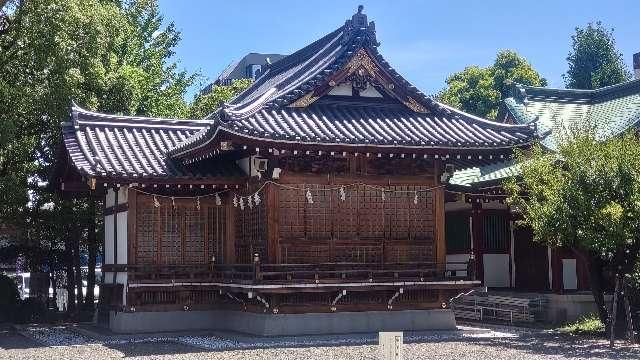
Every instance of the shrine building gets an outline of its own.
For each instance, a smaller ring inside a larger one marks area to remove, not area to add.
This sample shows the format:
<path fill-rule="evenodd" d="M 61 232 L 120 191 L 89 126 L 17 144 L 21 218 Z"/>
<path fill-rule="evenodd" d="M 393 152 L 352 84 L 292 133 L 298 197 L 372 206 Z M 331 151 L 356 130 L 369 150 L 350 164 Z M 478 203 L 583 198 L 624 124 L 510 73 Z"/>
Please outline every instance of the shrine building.
<path fill-rule="evenodd" d="M 96 113 L 73 104 L 70 119 L 62 125 L 63 142 L 55 171 L 55 186 L 66 196 L 91 196 L 104 199 L 105 252 L 104 279 L 100 293 L 100 319 L 117 332 L 134 332 L 191 329 L 226 329 L 256 334 L 273 335 L 407 330 L 452 329 L 456 324 L 448 302 L 457 295 L 480 285 L 474 256 L 447 258 L 445 203 L 447 183 L 456 170 L 491 166 L 509 160 L 515 148 L 526 148 L 539 138 L 535 122 L 512 124 L 488 121 L 449 107 L 422 93 L 401 75 L 380 55 L 375 26 L 360 9 L 341 26 L 285 58 L 264 66 L 254 84 L 205 119 L 184 120 L 151 118 Z"/>

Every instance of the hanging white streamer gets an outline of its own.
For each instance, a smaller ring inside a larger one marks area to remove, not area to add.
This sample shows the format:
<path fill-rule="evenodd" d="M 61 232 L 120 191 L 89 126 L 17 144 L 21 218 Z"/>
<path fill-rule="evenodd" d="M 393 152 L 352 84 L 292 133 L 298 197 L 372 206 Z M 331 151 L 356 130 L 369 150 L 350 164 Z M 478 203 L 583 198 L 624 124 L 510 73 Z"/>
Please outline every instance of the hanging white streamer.
<path fill-rule="evenodd" d="M 256 205 L 256 206 L 260 205 L 261 201 L 261 199 L 258 192 L 256 192 L 254 196 L 254 201 Z"/>
<path fill-rule="evenodd" d="M 239 203 L 241 210 L 244 210 L 244 201 L 243 197 L 240 197 L 239 199 Z"/>
<path fill-rule="evenodd" d="M 217 194 L 215 194 L 215 200 L 216 206 L 221 206 L 222 204 L 222 202 L 220 196 Z"/>
<path fill-rule="evenodd" d="M 198 211 L 201 210 L 200 197 L 197 197 L 196 200 L 196 207 Z"/>
<path fill-rule="evenodd" d="M 413 203 L 417 205 L 418 203 L 418 194 L 416 190 Z"/>
<path fill-rule="evenodd" d="M 236 195 L 234 195 L 233 202 L 234 207 L 238 207 L 238 199 Z"/>
<path fill-rule="evenodd" d="M 385 190 L 382 190 L 381 194 L 382 200 L 383 201 L 387 200 L 386 199 Z"/>
<path fill-rule="evenodd" d="M 339 191 L 339 195 L 341 200 L 344 201 L 346 200 L 346 195 L 345 190 L 343 185 L 342 187 L 340 187 Z"/>
<path fill-rule="evenodd" d="M 313 198 L 311 193 L 310 190 L 307 190 L 306 195 L 306 197 L 308 201 L 308 203 L 313 204 L 314 202 L 313 203 Z"/>
<path fill-rule="evenodd" d="M 157 198 L 158 197 L 154 195 L 153 200 L 154 203 L 154 207 L 158 208 L 159 206 L 160 208 L 160 203 Z"/>
<path fill-rule="evenodd" d="M 247 204 L 252 210 L 253 206 L 253 198 L 252 196 L 248 196 L 247 199 Z"/>

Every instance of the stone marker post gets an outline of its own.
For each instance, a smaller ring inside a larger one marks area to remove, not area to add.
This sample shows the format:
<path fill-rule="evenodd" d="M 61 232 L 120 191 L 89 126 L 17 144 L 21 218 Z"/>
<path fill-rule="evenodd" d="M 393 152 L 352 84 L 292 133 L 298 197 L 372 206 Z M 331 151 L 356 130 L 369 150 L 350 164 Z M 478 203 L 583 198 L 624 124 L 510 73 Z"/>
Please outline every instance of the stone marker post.
<path fill-rule="evenodd" d="M 383 360 L 402 360 L 403 358 L 402 354 L 403 340 L 403 332 L 380 332 L 379 337 L 380 359 Z"/>

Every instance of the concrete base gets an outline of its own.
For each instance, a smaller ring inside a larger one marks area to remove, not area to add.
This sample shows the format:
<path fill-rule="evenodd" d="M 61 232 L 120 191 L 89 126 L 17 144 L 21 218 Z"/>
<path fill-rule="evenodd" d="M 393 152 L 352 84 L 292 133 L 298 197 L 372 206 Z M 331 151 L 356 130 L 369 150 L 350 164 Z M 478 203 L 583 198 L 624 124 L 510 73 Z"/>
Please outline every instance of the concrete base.
<path fill-rule="evenodd" d="M 545 294 L 547 310 L 546 315 L 546 321 L 555 324 L 560 324 L 568 322 L 573 322 L 584 316 L 591 314 L 597 314 L 597 308 L 593 297 L 591 293 L 577 293 L 575 294 Z M 609 295 L 605 297 L 605 301 L 610 302 L 612 297 Z"/>
<path fill-rule="evenodd" d="M 136 312 L 132 313 L 110 312 L 109 326 L 112 331 L 118 333 L 134 333 L 191 330 L 228 330 L 263 336 L 361 333 L 385 331 L 455 330 L 456 326 L 455 317 L 451 310 L 434 309 L 427 310 L 381 311 L 296 314 L 262 314 L 234 311 L 179 311 L 157 312 Z"/>

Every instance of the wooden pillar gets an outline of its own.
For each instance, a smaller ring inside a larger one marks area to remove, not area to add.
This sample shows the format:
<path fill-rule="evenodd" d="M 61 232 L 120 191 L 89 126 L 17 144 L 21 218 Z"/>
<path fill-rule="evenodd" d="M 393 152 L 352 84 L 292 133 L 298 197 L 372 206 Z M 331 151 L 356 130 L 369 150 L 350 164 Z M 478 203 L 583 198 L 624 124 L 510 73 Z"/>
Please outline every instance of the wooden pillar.
<path fill-rule="evenodd" d="M 553 284 L 552 289 L 555 292 L 561 294 L 564 292 L 563 275 L 562 261 L 561 257 L 563 249 L 557 248 L 551 250 L 552 258 L 551 256 L 552 269 L 551 271 L 553 280 L 552 283 Z"/>
<path fill-rule="evenodd" d="M 278 187 L 270 183 L 266 188 L 266 197 L 267 225 L 267 254 L 268 258 L 266 259 L 268 263 L 281 263 L 281 258 L 279 240 L 279 191 Z"/>
<path fill-rule="evenodd" d="M 118 264 L 118 217 L 119 193 L 120 187 L 114 187 L 114 191 L 115 193 L 114 197 L 113 226 L 113 264 L 116 265 Z M 113 278 L 112 283 L 116 285 L 117 275 L 118 271 L 117 266 L 114 266 Z"/>
<path fill-rule="evenodd" d="M 484 283 L 484 267 L 483 263 L 484 245 L 483 227 L 482 218 L 482 203 L 477 201 L 472 201 L 472 223 L 473 239 L 474 243 L 473 246 L 475 259 L 476 269 L 476 278 Z"/>
<path fill-rule="evenodd" d="M 236 263 L 235 244 L 236 239 L 235 232 L 235 209 L 233 205 L 232 199 L 229 194 L 225 202 L 226 212 L 226 235 L 224 247 L 226 252 L 225 257 L 227 264 L 232 264 Z"/>
<path fill-rule="evenodd" d="M 137 192 L 130 188 L 128 190 L 128 202 L 127 225 L 127 241 L 128 243 L 127 264 L 134 265 L 136 264 L 137 245 L 136 219 L 137 219 L 136 213 L 137 209 Z"/>
<path fill-rule="evenodd" d="M 510 219 L 509 222 L 509 228 L 510 240 L 509 249 L 510 265 L 509 269 L 510 275 L 510 285 L 512 288 L 515 287 L 515 241 L 514 224 L 514 220 Z"/>
<path fill-rule="evenodd" d="M 436 233 L 436 261 L 438 265 L 438 273 L 440 277 L 444 275 L 446 260 L 446 251 L 445 228 L 444 187 L 440 187 L 434 191 L 434 197 Z"/>

